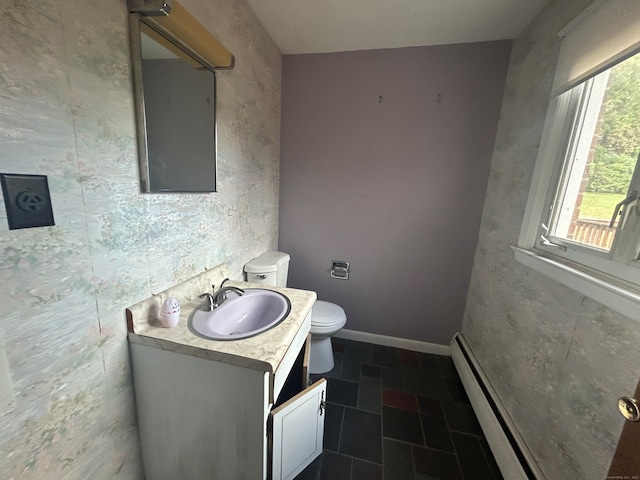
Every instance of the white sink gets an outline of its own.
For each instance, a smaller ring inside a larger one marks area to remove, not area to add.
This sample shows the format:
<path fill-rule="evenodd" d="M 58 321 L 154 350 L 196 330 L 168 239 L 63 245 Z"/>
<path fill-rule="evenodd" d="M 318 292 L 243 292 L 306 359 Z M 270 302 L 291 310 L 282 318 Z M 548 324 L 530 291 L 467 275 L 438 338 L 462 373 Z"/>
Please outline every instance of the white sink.
<path fill-rule="evenodd" d="M 241 339 L 253 336 L 274 327 L 283 321 L 288 315 L 290 311 L 290 301 L 286 296 L 274 291 L 262 289 L 245 289 L 244 294 L 240 296 L 233 292 L 228 292 L 226 301 L 211 311 L 205 311 L 204 304 L 191 313 L 188 323 L 189 328 L 194 334 L 208 339 L 228 341 Z"/>

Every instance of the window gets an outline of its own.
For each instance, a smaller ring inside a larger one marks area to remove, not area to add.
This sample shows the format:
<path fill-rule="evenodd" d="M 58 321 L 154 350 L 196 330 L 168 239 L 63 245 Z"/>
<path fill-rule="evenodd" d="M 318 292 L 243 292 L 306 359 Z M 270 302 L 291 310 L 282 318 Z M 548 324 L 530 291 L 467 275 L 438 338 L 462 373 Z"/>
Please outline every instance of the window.
<path fill-rule="evenodd" d="M 518 244 L 513 247 L 516 260 L 593 299 L 629 317 L 640 321 L 640 154 L 640 3 L 636 0 L 596 0 L 558 33 L 562 40 L 551 101 L 548 110 Z"/>
<path fill-rule="evenodd" d="M 555 121 L 561 131 L 556 148 L 557 163 L 554 167 L 557 184 L 548 193 L 539 228 L 536 248 L 634 283 L 639 283 L 640 211 L 638 205 L 638 193 L 640 186 L 638 159 L 640 152 L 640 53 L 620 62 L 561 94 L 557 101 L 564 106 Z"/>

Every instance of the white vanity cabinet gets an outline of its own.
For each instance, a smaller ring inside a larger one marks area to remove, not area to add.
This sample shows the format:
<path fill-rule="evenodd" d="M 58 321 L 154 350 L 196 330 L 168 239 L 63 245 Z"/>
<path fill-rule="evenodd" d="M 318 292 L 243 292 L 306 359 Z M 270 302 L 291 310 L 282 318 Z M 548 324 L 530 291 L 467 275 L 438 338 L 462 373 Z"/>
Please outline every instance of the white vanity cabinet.
<path fill-rule="evenodd" d="M 156 346 L 130 343 L 139 427 L 146 480 L 227 480 L 292 479 L 321 453 L 325 413 L 326 381 L 323 379 L 308 387 L 304 360 L 310 323 L 308 315 L 274 373 L 257 369 L 253 365 L 237 360 L 232 364 L 183 353 Z M 290 392 L 292 384 L 300 387 Z"/>

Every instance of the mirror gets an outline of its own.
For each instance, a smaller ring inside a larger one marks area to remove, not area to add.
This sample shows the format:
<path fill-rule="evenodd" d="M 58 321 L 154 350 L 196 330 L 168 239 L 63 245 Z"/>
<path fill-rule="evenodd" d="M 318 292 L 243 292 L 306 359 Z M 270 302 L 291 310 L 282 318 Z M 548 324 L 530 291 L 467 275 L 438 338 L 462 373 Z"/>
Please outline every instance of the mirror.
<path fill-rule="evenodd" d="M 194 58 L 192 54 L 147 25 L 136 15 L 132 15 L 130 21 L 133 72 L 141 185 L 142 192 L 216 192 L 216 80 L 214 72 Z"/>

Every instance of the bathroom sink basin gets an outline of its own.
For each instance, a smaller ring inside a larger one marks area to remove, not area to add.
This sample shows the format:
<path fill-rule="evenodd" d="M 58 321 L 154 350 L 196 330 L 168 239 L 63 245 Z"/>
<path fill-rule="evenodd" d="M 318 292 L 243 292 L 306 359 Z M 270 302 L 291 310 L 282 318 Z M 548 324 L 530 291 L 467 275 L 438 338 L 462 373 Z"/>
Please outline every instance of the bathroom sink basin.
<path fill-rule="evenodd" d="M 206 303 L 197 308 L 191 313 L 188 323 L 189 329 L 198 336 L 209 339 L 226 341 L 247 338 L 258 334 L 276 326 L 286 318 L 290 311 L 290 301 L 286 296 L 274 291 L 262 289 L 245 289 L 244 294 L 240 296 L 232 292 L 227 293 L 227 300 L 219 306 L 211 311 L 206 311 L 203 307 Z"/>

